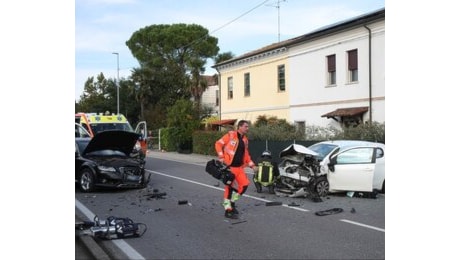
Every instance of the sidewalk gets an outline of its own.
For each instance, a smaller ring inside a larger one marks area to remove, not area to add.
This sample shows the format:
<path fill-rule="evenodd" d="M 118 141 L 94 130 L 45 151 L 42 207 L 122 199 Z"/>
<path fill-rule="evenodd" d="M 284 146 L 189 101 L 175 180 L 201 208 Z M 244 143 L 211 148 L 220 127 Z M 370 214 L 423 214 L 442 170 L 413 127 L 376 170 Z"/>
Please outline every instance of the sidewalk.
<path fill-rule="evenodd" d="M 75 234 L 75 260 L 89 260 L 93 259 L 102 260 L 108 260 L 112 259 L 109 256 L 96 241 L 92 236 L 84 234 L 76 229 Z M 76 223 L 82 222 L 83 217 L 80 217 L 76 211 L 75 215 L 75 219 Z"/>
<path fill-rule="evenodd" d="M 147 157 L 157 158 L 166 160 L 170 160 L 189 163 L 199 165 L 206 166 L 207 162 L 213 159 L 218 159 L 217 155 L 213 156 L 209 155 L 205 155 L 192 153 L 188 154 L 183 154 L 176 152 L 167 152 L 156 150 L 148 150 L 147 155 Z M 245 170 L 246 174 L 250 174 L 248 175 L 254 174 L 253 170 L 246 166 Z"/>

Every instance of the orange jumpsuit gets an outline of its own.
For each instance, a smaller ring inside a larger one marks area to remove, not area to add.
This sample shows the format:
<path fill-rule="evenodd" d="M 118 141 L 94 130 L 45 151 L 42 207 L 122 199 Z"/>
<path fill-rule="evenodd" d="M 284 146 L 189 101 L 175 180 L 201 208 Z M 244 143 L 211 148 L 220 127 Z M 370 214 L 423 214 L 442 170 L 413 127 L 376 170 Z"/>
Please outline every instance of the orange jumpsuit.
<path fill-rule="evenodd" d="M 246 190 L 250 182 L 245 173 L 244 168 L 248 166 L 249 167 L 253 168 L 255 165 L 250 156 L 248 148 L 248 140 L 246 136 L 242 136 L 242 140 L 244 143 L 244 154 L 241 166 L 237 167 L 230 167 L 230 169 L 235 176 L 235 181 L 230 185 L 225 185 L 224 192 L 224 199 L 230 199 L 234 190 L 241 196 Z M 230 131 L 222 137 L 216 141 L 215 145 L 215 149 L 219 158 L 227 165 L 231 165 L 235 156 L 238 146 L 239 142 L 238 135 L 237 131 Z M 234 188 L 233 185 L 236 180 L 237 188 Z"/>

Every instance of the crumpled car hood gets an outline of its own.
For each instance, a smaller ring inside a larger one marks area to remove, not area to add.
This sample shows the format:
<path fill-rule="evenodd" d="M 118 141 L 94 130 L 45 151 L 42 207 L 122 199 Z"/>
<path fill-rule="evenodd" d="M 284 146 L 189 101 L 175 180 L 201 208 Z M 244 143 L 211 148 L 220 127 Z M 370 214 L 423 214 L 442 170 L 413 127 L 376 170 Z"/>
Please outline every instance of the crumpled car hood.
<path fill-rule="evenodd" d="M 304 154 L 307 155 L 318 156 L 318 153 L 302 145 L 296 144 L 292 144 L 280 152 L 279 157 L 281 158 L 292 155 Z"/>
<path fill-rule="evenodd" d="M 115 150 L 123 152 L 127 157 L 132 152 L 137 141 L 139 137 L 139 134 L 132 132 L 116 130 L 109 130 L 107 131 L 101 132 L 95 135 L 88 144 L 83 153 L 85 155 L 92 152 L 104 150 Z"/>

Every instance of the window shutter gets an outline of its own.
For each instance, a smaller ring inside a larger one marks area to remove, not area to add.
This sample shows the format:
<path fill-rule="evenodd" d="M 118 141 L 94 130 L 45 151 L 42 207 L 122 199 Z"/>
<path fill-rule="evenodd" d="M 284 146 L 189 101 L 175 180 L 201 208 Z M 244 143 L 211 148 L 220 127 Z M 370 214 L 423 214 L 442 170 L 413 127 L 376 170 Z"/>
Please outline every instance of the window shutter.
<path fill-rule="evenodd" d="M 329 55 L 331 56 L 327 56 L 328 66 L 328 72 L 331 72 L 336 71 L 335 56 L 336 55 Z"/>
<path fill-rule="evenodd" d="M 358 69 L 357 51 L 357 49 L 350 51 L 348 51 L 348 69 L 350 70 L 354 70 Z"/>

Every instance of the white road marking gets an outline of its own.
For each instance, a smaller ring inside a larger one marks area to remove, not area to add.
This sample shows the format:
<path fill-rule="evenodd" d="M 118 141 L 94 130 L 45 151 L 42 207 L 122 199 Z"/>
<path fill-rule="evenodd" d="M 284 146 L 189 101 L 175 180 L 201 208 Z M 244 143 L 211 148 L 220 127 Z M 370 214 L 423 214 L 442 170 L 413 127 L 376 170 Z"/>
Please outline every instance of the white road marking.
<path fill-rule="evenodd" d="M 214 189 L 223 191 L 224 189 L 198 182 L 186 179 L 155 171 L 145 169 L 148 173 L 149 172 L 167 177 L 176 179 L 195 184 Z M 385 232 L 385 230 L 380 228 L 356 222 L 344 219 L 341 220 L 341 221 L 360 226 L 364 227 L 383 232 Z M 296 207 L 292 207 L 286 204 L 282 204 L 282 206 L 291 209 L 303 212 L 308 212 L 311 210 Z M 272 201 L 260 198 L 245 194 L 242 195 L 245 197 L 252 198 L 252 199 L 265 202 L 270 202 Z M 186 163 L 188 162 L 184 162 L 182 163 Z M 200 165 L 198 166 L 202 166 L 204 165 Z"/>
<path fill-rule="evenodd" d="M 344 219 L 341 219 L 341 221 L 356 225 L 372 229 L 383 232 L 385 232 L 385 229 L 378 228 L 373 226 L 368 225 L 357 222 L 352 221 Z"/>
<path fill-rule="evenodd" d="M 122 239 L 119 239 L 115 240 L 111 240 L 119 249 L 127 255 L 129 259 L 135 259 L 144 260 L 146 259 L 127 243 Z M 77 199 L 75 199 L 75 205 L 89 220 L 93 220 L 95 216 L 96 215 L 92 212 L 86 207 Z"/>
<path fill-rule="evenodd" d="M 167 174 L 155 171 L 148 170 L 146 169 L 145 171 L 153 173 L 159 175 L 176 179 L 195 184 L 199 185 L 218 190 L 224 191 L 224 189 L 213 186 L 206 184 L 190 180 L 179 177 L 174 176 Z M 260 198 L 245 194 L 243 194 L 243 197 L 253 198 L 252 199 L 264 202 L 272 202 L 272 201 Z M 282 204 L 283 207 L 285 207 L 296 210 L 304 212 L 308 212 L 310 210 L 295 207 L 291 207 L 286 204 Z"/>

